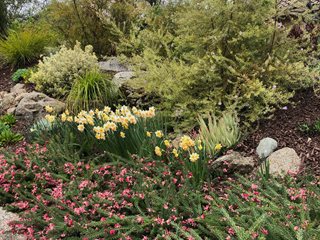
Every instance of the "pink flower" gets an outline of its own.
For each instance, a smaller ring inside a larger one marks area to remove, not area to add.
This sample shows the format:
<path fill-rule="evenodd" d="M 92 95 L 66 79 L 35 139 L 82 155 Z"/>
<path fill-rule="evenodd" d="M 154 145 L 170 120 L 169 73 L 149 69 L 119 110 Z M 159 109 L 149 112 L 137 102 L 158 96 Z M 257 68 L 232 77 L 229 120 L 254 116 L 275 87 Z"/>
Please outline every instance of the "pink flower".
<path fill-rule="evenodd" d="M 248 201 L 249 196 L 250 195 L 246 193 L 242 193 L 241 196 L 241 197 L 247 201 Z"/>
<path fill-rule="evenodd" d="M 55 199 L 63 198 L 62 197 L 63 195 L 62 190 L 63 192 L 62 188 L 62 184 L 59 184 L 58 186 L 54 188 L 51 194 L 51 196 Z"/>
<path fill-rule="evenodd" d="M 71 227 L 73 224 L 73 220 L 68 216 L 70 215 L 66 215 L 65 217 L 64 215 L 64 222 L 65 222 L 67 226 Z"/>
<path fill-rule="evenodd" d="M 267 235 L 269 234 L 268 230 L 267 230 L 264 228 L 261 229 L 262 234 Z"/>
<path fill-rule="evenodd" d="M 259 234 L 255 232 L 254 231 L 251 235 L 253 239 L 256 239 L 259 235 Z"/>
<path fill-rule="evenodd" d="M 297 227 L 296 225 L 294 228 L 294 231 L 298 231 L 299 229 L 298 225 Z"/>
<path fill-rule="evenodd" d="M 235 235 L 235 232 L 233 228 L 228 228 L 228 234 L 233 235 Z"/>
<path fill-rule="evenodd" d="M 51 218 L 53 217 L 49 217 L 48 213 L 46 213 L 43 215 L 43 219 L 47 222 L 48 222 L 53 219 Z"/>
<path fill-rule="evenodd" d="M 155 220 L 156 223 L 160 225 L 163 225 L 165 222 L 165 220 L 161 218 L 157 217 Z"/>
<path fill-rule="evenodd" d="M 139 216 L 136 218 L 136 220 L 139 224 L 143 224 L 144 222 L 144 221 L 143 217 Z"/>
<path fill-rule="evenodd" d="M 258 185 L 254 184 L 252 184 L 251 187 L 252 190 L 257 190 L 258 189 Z"/>
<path fill-rule="evenodd" d="M 74 210 L 75 214 L 80 215 L 81 213 L 85 213 L 86 212 L 83 206 L 82 207 L 76 208 L 74 208 Z"/>
<path fill-rule="evenodd" d="M 115 235 L 116 234 L 116 230 L 113 229 L 109 231 L 110 236 L 111 235 Z"/>

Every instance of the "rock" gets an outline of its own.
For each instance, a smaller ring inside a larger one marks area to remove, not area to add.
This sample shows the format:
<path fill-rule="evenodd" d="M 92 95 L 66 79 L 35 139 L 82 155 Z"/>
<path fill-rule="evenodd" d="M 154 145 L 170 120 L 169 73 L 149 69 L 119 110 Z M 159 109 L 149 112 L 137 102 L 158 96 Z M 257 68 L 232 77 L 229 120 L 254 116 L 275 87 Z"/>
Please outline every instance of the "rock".
<path fill-rule="evenodd" d="M 7 111 L 7 114 L 11 114 L 14 115 L 15 113 L 15 109 L 17 108 L 13 107 L 11 109 L 10 107 Z"/>
<path fill-rule="evenodd" d="M 114 72 L 118 72 L 129 71 L 129 69 L 125 66 L 119 62 L 117 58 L 113 57 L 114 58 L 111 58 L 107 61 L 105 61 L 99 62 L 99 67 L 102 72 L 110 72 L 110 71 Z"/>
<path fill-rule="evenodd" d="M 10 240 L 8 239 L 23 240 L 27 238 L 22 235 L 15 235 L 10 232 L 10 226 L 7 224 L 10 223 L 12 221 L 19 221 L 20 219 L 18 215 L 4 210 L 5 209 L 0 208 L 0 236 L 0 240 Z M 1 232 L 3 232 L 5 233 L 1 233 Z"/>
<path fill-rule="evenodd" d="M 29 120 L 33 120 L 39 118 L 45 114 L 44 109 L 45 106 L 50 106 L 54 108 L 55 112 L 59 113 L 63 111 L 65 109 L 65 105 L 64 103 L 49 97 L 45 94 L 33 91 L 34 92 L 29 93 L 25 93 L 21 95 L 21 100 L 18 104 L 15 110 L 15 115 L 19 118 L 24 118 Z"/>
<path fill-rule="evenodd" d="M 257 147 L 256 151 L 260 159 L 265 158 L 267 158 L 270 154 L 274 152 L 278 145 L 277 141 L 271 138 L 267 137 L 268 138 L 263 138 L 259 143 L 258 147 Z"/>
<path fill-rule="evenodd" d="M 1 109 L 0 113 L 2 113 L 2 114 L 8 109 L 15 106 L 15 94 L 13 93 L 8 93 L 4 95 L 0 102 L 0 109 Z"/>
<path fill-rule="evenodd" d="M 24 93 L 26 93 L 25 85 L 20 83 L 17 84 L 13 87 L 11 88 L 10 93 L 12 93 L 18 95 Z"/>
<path fill-rule="evenodd" d="M 125 72 L 120 72 L 114 75 L 113 80 L 114 83 L 119 87 L 120 87 L 124 84 L 134 76 L 134 73 L 131 71 L 123 71 Z"/>
<path fill-rule="evenodd" d="M 275 176 L 282 176 L 286 174 L 290 171 L 293 172 L 297 172 L 300 168 L 302 163 L 300 158 L 297 154 L 295 150 L 291 148 L 285 147 L 271 154 L 267 159 L 267 160 L 269 164 L 269 173 Z"/>
<path fill-rule="evenodd" d="M 255 165 L 255 163 L 253 157 L 245 157 L 240 154 L 242 153 L 237 152 L 233 151 L 235 152 L 232 152 L 213 161 L 211 168 L 215 171 L 221 171 L 225 168 L 230 172 L 235 172 L 239 173 L 244 174 L 250 173 L 253 169 Z"/>

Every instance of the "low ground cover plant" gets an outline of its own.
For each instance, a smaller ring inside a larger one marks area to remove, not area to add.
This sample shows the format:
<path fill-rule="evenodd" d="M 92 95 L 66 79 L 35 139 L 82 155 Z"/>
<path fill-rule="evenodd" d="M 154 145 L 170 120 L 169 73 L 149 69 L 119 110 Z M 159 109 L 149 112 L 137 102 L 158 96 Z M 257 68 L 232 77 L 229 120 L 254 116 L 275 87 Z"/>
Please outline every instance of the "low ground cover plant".
<path fill-rule="evenodd" d="M 24 138 L 23 137 L 21 134 L 15 133 L 11 130 L 11 126 L 15 124 L 16 120 L 14 116 L 10 114 L 8 114 L 6 115 L 0 116 L 0 147 L 2 147 L 6 145 L 15 143 L 20 141 Z"/>
<path fill-rule="evenodd" d="M 312 134 L 319 134 L 320 132 L 320 120 L 316 120 L 315 122 L 311 123 L 305 123 L 299 124 L 298 128 L 301 132 L 309 135 Z"/>
<path fill-rule="evenodd" d="M 13 73 L 11 77 L 12 81 L 17 82 L 23 81 L 27 81 L 31 75 L 31 71 L 32 71 L 31 69 L 21 68 L 23 69 L 18 69 Z"/>
<path fill-rule="evenodd" d="M 239 177 L 222 182 L 209 178 L 208 167 L 211 158 L 206 153 L 206 146 L 203 142 L 186 135 L 179 140 L 178 146 L 168 139 L 164 128 L 155 123 L 155 109 L 143 110 L 122 107 L 113 111 L 107 107 L 103 110 L 91 111 L 83 111 L 74 116 L 67 111 L 60 115 L 54 115 L 54 109 L 47 107 L 46 128 L 35 128 L 33 132 L 42 131 L 36 135 L 46 144 L 23 145 L 13 153 L 0 154 L 0 203 L 6 203 L 6 208 L 19 213 L 22 218 L 20 222 L 11 223 L 12 231 L 24 234 L 31 239 L 192 239 L 317 239 L 320 233 L 320 222 L 319 179 L 288 177 L 281 179 L 259 177 L 252 179 Z M 85 146 L 89 141 L 95 143 L 85 150 Z M 120 149 L 114 148 L 119 144 Z"/>

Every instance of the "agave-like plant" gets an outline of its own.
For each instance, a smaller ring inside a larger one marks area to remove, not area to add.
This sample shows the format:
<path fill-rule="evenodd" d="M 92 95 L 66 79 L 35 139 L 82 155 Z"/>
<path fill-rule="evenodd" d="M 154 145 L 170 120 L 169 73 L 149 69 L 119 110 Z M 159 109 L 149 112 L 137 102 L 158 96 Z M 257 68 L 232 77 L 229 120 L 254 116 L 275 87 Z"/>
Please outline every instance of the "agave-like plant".
<path fill-rule="evenodd" d="M 225 112 L 219 119 L 213 115 L 209 114 L 205 117 L 198 116 L 198 121 L 200 128 L 200 138 L 206 146 L 206 149 L 209 154 L 214 155 L 217 151 L 216 146 L 221 144 L 223 148 L 229 148 L 235 145 L 240 139 L 241 133 L 239 126 L 239 122 L 237 117 L 235 113 L 229 112 Z"/>

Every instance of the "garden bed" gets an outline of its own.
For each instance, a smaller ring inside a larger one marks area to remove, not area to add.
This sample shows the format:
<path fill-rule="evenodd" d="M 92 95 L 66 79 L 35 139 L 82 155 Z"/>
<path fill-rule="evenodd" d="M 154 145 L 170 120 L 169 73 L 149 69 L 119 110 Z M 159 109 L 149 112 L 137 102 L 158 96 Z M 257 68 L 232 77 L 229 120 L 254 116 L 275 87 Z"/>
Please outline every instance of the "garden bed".
<path fill-rule="evenodd" d="M 244 139 L 239 145 L 239 150 L 245 152 L 249 155 L 254 155 L 256 147 L 261 139 L 265 137 L 271 137 L 278 141 L 279 148 L 288 147 L 295 149 L 302 160 L 307 171 L 313 171 L 318 175 L 320 175 L 320 167 L 319 163 L 320 159 L 320 135 L 315 135 L 309 136 L 299 130 L 299 125 L 306 123 L 310 123 L 314 122 L 320 118 L 320 100 L 314 93 L 312 89 L 306 89 L 308 90 L 298 91 L 292 100 L 290 105 L 276 111 L 271 119 L 261 121 L 254 126 L 256 130 Z"/>

